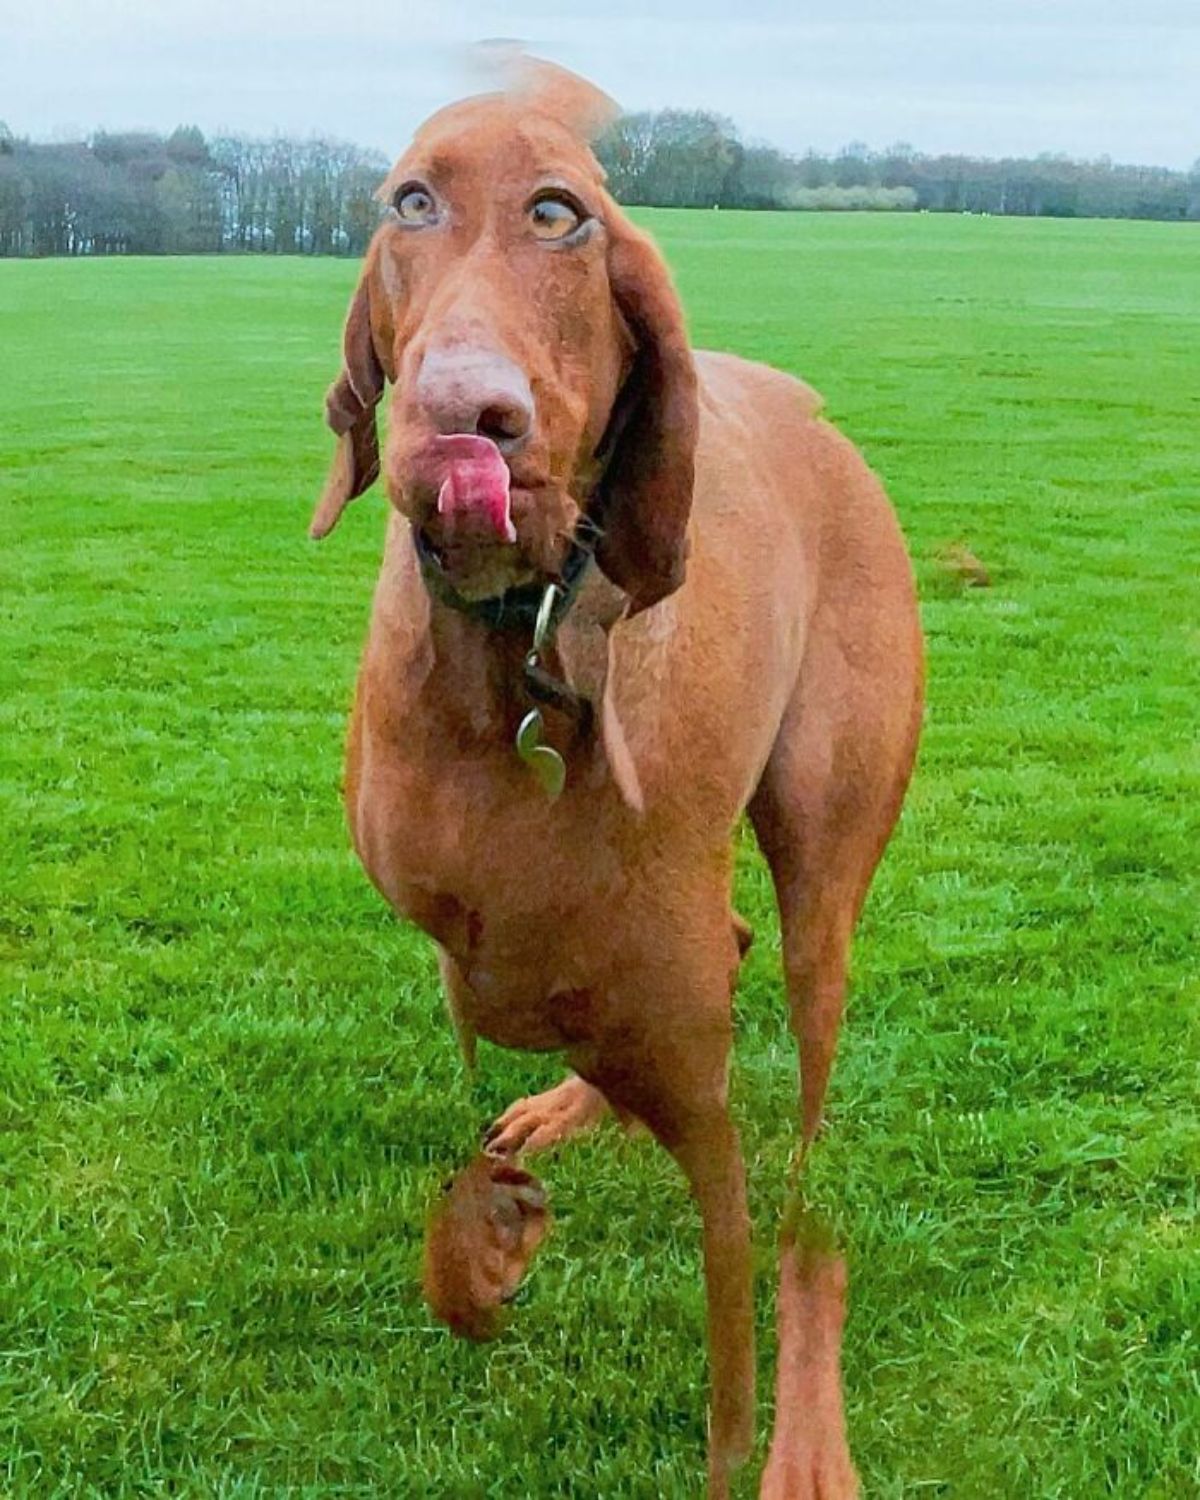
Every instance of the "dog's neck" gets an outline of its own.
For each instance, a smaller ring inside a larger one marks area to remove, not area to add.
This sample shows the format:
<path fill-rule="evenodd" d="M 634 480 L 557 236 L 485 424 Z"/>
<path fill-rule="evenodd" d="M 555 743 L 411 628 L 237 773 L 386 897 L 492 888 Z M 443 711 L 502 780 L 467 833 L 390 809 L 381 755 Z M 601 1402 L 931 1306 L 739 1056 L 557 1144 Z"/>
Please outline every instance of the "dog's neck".
<path fill-rule="evenodd" d="M 531 631 L 496 631 L 431 595 L 425 586 L 408 521 L 393 514 L 374 612 L 371 688 L 389 700 L 391 730 L 399 739 L 418 733 L 433 758 L 501 756 L 518 765 L 517 730 L 532 706 L 526 685 L 525 662 L 533 641 Z M 545 665 L 591 704 L 591 723 L 584 731 L 578 719 L 550 707 L 543 709 L 543 740 L 565 759 L 568 789 L 584 775 L 589 786 L 602 784 L 605 762 L 626 804 L 641 810 L 641 793 L 616 710 L 610 671 L 620 658 L 611 649 L 613 629 L 625 615 L 629 598 L 593 566 L 545 656 Z"/>
<path fill-rule="evenodd" d="M 607 633 L 624 612 L 626 597 L 593 565 L 540 657 L 541 670 L 554 682 L 562 685 L 564 699 L 577 699 L 575 708 L 561 706 L 532 690 L 527 659 L 533 647 L 533 628 L 523 614 L 512 624 L 498 628 L 479 616 L 466 613 L 435 593 L 427 593 L 431 669 L 426 683 L 440 710 L 473 738 L 514 743 L 517 727 L 532 707 L 540 708 L 546 723 L 548 740 L 563 751 L 591 733 L 608 671 Z"/>
<path fill-rule="evenodd" d="M 528 705 L 523 690 L 523 666 L 531 641 L 521 632 L 491 629 L 483 620 L 466 614 L 435 597 L 429 597 L 428 636 L 431 649 L 431 669 L 427 683 L 440 711 L 449 715 L 470 738 L 511 740 Z"/>

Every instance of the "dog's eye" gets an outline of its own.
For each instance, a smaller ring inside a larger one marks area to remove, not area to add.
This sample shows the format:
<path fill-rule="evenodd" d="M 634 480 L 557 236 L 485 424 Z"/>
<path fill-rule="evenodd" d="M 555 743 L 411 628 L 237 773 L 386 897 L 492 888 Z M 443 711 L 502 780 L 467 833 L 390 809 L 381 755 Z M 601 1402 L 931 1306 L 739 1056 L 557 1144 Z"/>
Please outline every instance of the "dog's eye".
<path fill-rule="evenodd" d="M 583 224 L 583 213 L 565 197 L 554 195 L 538 198 L 529 210 L 529 219 L 535 236 L 540 239 L 550 241 L 564 240 Z"/>
<path fill-rule="evenodd" d="M 399 189 L 393 197 L 393 207 L 401 221 L 409 225 L 433 224 L 437 218 L 437 207 L 432 195 L 429 191 L 417 185 L 409 184 Z"/>

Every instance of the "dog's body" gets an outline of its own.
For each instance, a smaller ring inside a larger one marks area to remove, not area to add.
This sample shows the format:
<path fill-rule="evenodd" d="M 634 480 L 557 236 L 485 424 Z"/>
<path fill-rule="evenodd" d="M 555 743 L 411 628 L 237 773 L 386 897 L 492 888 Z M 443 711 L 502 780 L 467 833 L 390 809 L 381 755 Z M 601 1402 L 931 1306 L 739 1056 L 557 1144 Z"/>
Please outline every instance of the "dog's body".
<path fill-rule="evenodd" d="M 666 1030 L 666 994 L 716 937 L 715 1006 L 727 1026 L 729 972 L 736 964 L 730 903 L 730 838 L 747 805 L 762 836 L 788 838 L 790 819 L 806 831 L 795 856 L 824 891 L 849 880 L 850 921 L 900 801 L 911 763 L 919 707 L 919 648 L 908 563 L 891 512 L 877 484 L 845 441 L 815 416 L 816 398 L 790 377 L 728 356 L 701 355 L 701 425 L 687 583 L 670 599 L 611 630 L 610 693 L 644 799 L 644 813 L 630 808 L 596 744 L 576 745 L 569 723 L 551 722 L 567 764 L 566 791 L 552 803 L 513 752 L 513 735 L 524 703 L 514 685 L 527 638 L 511 640 L 432 601 L 422 585 L 409 524 L 393 517 L 352 721 L 346 785 L 348 815 L 360 858 L 388 901 L 435 937 L 458 971 L 454 1005 L 464 1029 L 503 1045 L 530 1049 L 585 1048 L 605 1031 L 629 1025 L 624 1009 L 646 1014 L 652 1030 Z M 560 653 L 594 630 L 586 596 L 560 632 Z M 677 1022 L 691 1034 L 706 1006 L 687 979 Z M 653 1035 L 637 1044 L 653 1054 Z"/>
<path fill-rule="evenodd" d="M 724 355 L 691 356 L 679 342 L 651 368 L 648 386 L 674 360 L 689 430 L 685 506 L 666 562 L 657 534 L 677 479 L 664 460 L 652 474 L 659 511 L 630 544 L 619 512 L 548 654 L 549 664 L 594 710 L 593 728 L 546 708 L 546 738 L 566 760 L 565 791 L 553 802 L 512 748 L 517 725 L 530 706 L 521 677 L 529 633 L 495 628 L 426 589 L 415 538 L 438 519 L 414 506 L 399 463 L 389 464 L 389 487 L 404 513 L 392 516 L 350 733 L 345 793 L 358 855 L 383 895 L 439 943 L 450 1008 L 468 1050 L 476 1034 L 510 1047 L 561 1050 L 582 1081 L 520 1105 L 502 1121 L 501 1145 L 513 1151 L 565 1135 L 608 1104 L 647 1123 L 685 1170 L 703 1216 L 713 1372 L 710 1490 L 717 1495 L 752 1439 L 753 1387 L 749 1233 L 742 1164 L 726 1101 L 732 987 L 746 937 L 731 907 L 732 834 L 747 809 L 777 885 L 792 1022 L 801 1045 L 804 1141 L 816 1132 L 842 1009 L 848 941 L 869 882 L 898 812 L 913 762 L 921 709 L 921 647 L 911 574 L 899 531 L 881 488 L 849 444 L 818 416 L 814 394 L 786 375 Z M 346 337 L 352 425 L 342 422 L 344 473 L 335 509 L 361 488 L 363 377 L 354 373 L 354 313 Z M 571 451 L 593 453 L 630 362 L 620 343 L 596 362 L 597 413 Z M 407 350 L 420 341 L 387 327 L 372 300 L 368 336 L 404 401 Z M 644 347 L 648 299 L 668 294 L 616 280 L 617 242 L 608 250 L 617 306 Z M 578 513 L 613 469 L 584 462 L 568 487 Z M 656 440 L 669 455 L 679 417 L 661 423 Z M 637 486 L 618 465 L 616 505 Z M 648 586 L 637 570 L 645 559 L 662 563 Z M 617 241 L 620 222 L 614 206 L 605 231 Z M 636 423 L 626 442 L 650 446 Z"/>

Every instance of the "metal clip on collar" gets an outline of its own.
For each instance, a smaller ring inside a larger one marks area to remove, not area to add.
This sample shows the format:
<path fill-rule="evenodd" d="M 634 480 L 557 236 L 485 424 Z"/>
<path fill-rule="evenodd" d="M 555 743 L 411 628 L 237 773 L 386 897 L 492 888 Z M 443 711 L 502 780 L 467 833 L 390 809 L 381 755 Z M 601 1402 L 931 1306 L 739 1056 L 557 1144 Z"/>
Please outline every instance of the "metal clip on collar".
<path fill-rule="evenodd" d="M 536 701 L 556 707 L 581 719 L 589 712 L 589 706 L 566 683 L 551 675 L 541 664 L 541 653 L 552 640 L 557 624 L 554 610 L 563 593 L 557 584 L 551 583 L 546 587 L 539 606 L 534 628 L 532 648 L 524 660 L 524 677 L 526 688 Z M 566 767 L 562 756 L 552 747 L 543 743 L 544 720 L 540 707 L 534 706 L 522 719 L 515 738 L 515 746 L 518 756 L 529 768 L 552 801 L 560 795 L 565 783 Z"/>

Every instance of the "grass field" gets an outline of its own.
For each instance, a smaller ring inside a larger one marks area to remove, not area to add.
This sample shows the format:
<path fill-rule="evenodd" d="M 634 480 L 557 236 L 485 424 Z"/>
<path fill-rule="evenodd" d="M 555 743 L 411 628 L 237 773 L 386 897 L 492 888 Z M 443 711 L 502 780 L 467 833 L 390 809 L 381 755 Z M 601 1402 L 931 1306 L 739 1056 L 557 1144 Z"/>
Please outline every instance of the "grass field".
<path fill-rule="evenodd" d="M 554 1065 L 486 1048 L 478 1080 L 466 1080 L 443 1016 L 429 947 L 390 918 L 350 855 L 338 801 L 341 735 L 381 539 L 382 501 L 365 499 L 323 548 L 305 541 L 306 519 L 331 447 L 319 412 L 355 267 L 344 262 L 235 260 L 0 263 L 0 437 L 3 857 L 0 866 L 0 1494 L 16 1496 L 688 1496 L 700 1493 L 706 1379 L 697 1226 L 672 1164 L 650 1144 L 602 1133 L 546 1164 L 558 1221 L 509 1334 L 484 1350 L 460 1344 L 429 1320 L 416 1289 L 425 1205 L 491 1114 Z M 842 1228 L 853 1271 L 845 1370 L 852 1441 L 868 1497 L 1191 1497 L 1200 1492 L 1200 1094 L 1196 962 L 1200 237 L 1193 226 L 896 217 L 646 214 L 678 272 L 697 342 L 765 359 L 811 379 L 890 486 L 919 565 L 930 654 L 930 704 L 919 774 L 857 939 L 855 993 L 809 1194 Z M 784 1022 L 769 884 L 747 845 L 738 898 L 760 932 L 738 999 L 737 1098 L 755 1201 L 764 1396 L 773 1371 L 772 1249 L 792 1140 L 794 1061 Z M 992 571 L 991 589 L 964 589 L 935 556 L 960 540 Z"/>

